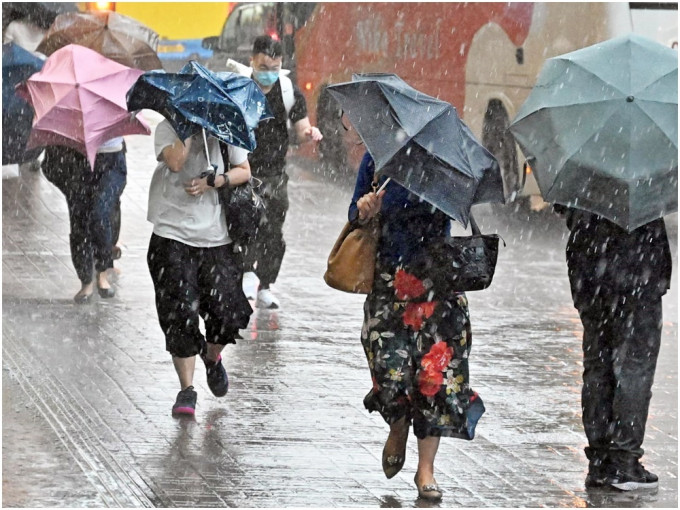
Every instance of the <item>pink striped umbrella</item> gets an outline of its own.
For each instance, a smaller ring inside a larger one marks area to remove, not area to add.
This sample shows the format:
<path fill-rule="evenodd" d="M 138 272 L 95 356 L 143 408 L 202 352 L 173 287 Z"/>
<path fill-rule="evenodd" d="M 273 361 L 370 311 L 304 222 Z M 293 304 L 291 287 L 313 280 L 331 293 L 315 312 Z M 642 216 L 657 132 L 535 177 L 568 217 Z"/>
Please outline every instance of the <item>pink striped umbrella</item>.
<path fill-rule="evenodd" d="M 126 93 L 144 71 L 127 67 L 104 57 L 92 50 L 78 45 L 68 45 L 52 54 L 47 60 L 42 70 L 30 77 L 20 91 L 25 96 L 29 96 L 35 111 L 32 130 L 26 148 L 50 145 L 66 145 L 84 153 L 93 169 L 97 150 L 106 141 L 114 137 L 135 134 L 150 134 L 150 127 L 127 110 Z"/>

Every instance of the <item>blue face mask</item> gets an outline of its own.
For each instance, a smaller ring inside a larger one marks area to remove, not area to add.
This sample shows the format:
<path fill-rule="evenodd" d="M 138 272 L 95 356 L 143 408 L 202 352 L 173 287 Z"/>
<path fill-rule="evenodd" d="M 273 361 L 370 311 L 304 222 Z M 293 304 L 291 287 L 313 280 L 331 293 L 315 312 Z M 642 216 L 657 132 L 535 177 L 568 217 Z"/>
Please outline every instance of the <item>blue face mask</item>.
<path fill-rule="evenodd" d="M 258 71 L 253 71 L 253 76 L 256 81 L 266 87 L 268 87 L 272 85 L 278 80 L 279 76 L 279 71 Z"/>

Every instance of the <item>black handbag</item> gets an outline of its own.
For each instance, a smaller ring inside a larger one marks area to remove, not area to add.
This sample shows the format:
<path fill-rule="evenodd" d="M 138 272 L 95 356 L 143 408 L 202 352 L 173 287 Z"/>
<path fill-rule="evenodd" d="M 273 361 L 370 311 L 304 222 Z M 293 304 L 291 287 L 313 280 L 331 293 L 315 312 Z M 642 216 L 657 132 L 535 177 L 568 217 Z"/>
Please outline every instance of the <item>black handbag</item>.
<path fill-rule="evenodd" d="M 225 186 L 217 190 L 224 210 L 229 236 L 235 244 L 245 248 L 255 236 L 261 224 L 265 219 L 265 206 L 263 201 L 256 190 L 258 186 L 256 179 L 252 178 L 247 182 L 232 188 Z"/>
<path fill-rule="evenodd" d="M 235 187 L 224 186 L 218 189 L 218 195 L 224 210 L 229 236 L 234 244 L 245 248 L 254 238 L 260 226 L 265 220 L 265 205 L 258 191 L 261 181 L 252 177 L 249 181 Z M 229 168 L 229 156 L 227 144 L 221 143 L 219 145 L 225 167 L 225 173 Z M 207 141 L 206 144 L 206 157 L 208 157 L 207 150 Z"/>
<path fill-rule="evenodd" d="M 470 215 L 471 230 L 473 235 L 451 237 L 433 242 L 428 250 L 432 266 L 430 269 L 437 278 L 439 285 L 443 284 L 450 290 L 463 292 L 481 290 L 487 288 L 491 283 L 495 272 L 500 238 L 497 234 L 483 235 L 479 229 L 472 215 Z"/>

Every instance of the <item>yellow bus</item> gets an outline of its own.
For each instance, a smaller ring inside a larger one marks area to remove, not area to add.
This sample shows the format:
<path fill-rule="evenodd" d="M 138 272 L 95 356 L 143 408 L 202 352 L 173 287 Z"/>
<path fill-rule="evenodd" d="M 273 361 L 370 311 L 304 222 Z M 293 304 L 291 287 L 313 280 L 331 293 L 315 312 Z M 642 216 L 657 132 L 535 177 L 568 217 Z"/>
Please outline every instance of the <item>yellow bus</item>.
<path fill-rule="evenodd" d="M 212 57 L 212 50 L 203 47 L 201 43 L 204 38 L 220 34 L 226 19 L 233 8 L 235 2 L 86 2 L 80 4 L 81 10 L 108 10 L 117 12 L 135 19 L 148 26 L 159 34 L 158 53 L 166 71 L 176 71 L 190 59 L 203 60 Z"/>

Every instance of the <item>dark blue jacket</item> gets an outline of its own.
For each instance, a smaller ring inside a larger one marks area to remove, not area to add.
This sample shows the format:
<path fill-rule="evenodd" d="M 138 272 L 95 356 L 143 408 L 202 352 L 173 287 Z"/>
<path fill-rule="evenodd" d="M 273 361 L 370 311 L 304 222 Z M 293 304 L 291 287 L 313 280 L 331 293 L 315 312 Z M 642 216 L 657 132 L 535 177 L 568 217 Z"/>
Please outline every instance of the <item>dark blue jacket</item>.
<path fill-rule="evenodd" d="M 437 238 L 448 236 L 450 232 L 450 220 L 447 216 L 400 185 L 393 180 L 386 186 L 381 209 L 381 237 L 378 247 L 378 257 L 385 263 L 394 266 L 400 263 L 406 264 L 427 247 L 428 241 Z M 368 151 L 364 156 L 358 171 L 354 194 L 349 209 L 349 222 L 355 222 L 358 216 L 357 200 L 372 190 L 371 184 L 374 176 L 375 165 Z M 381 186 L 387 177 L 381 176 L 379 180 Z"/>

